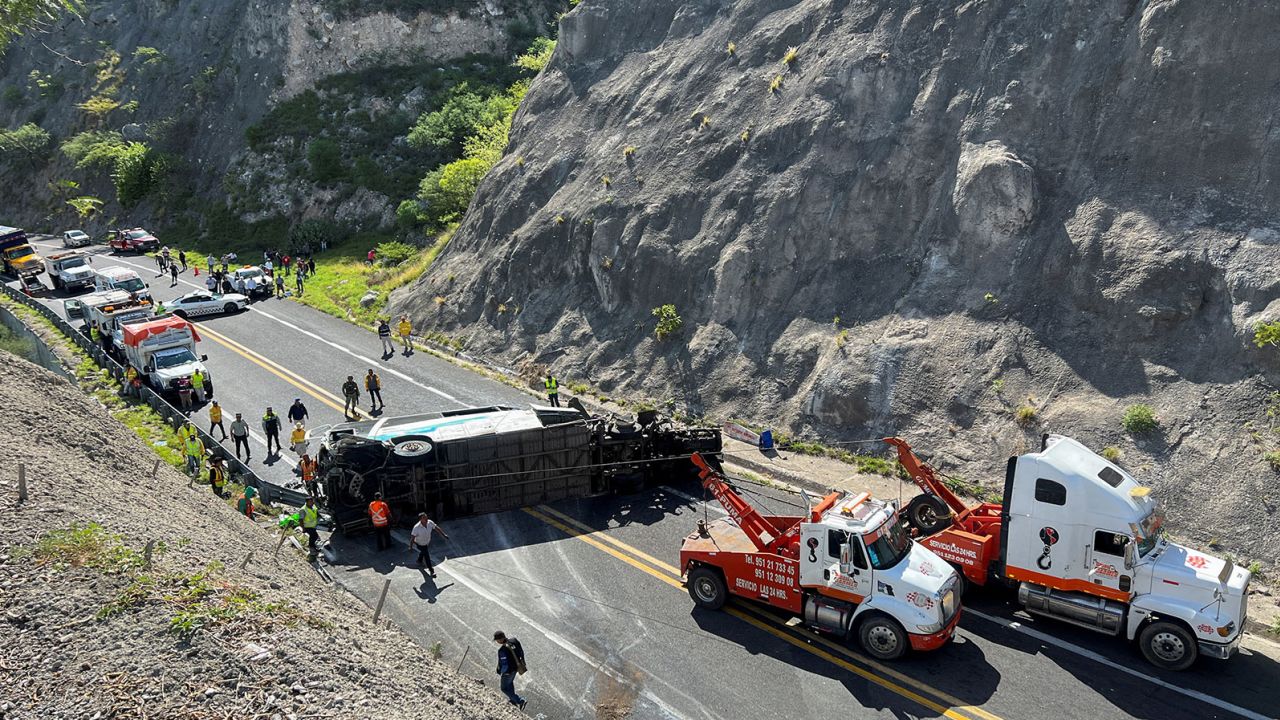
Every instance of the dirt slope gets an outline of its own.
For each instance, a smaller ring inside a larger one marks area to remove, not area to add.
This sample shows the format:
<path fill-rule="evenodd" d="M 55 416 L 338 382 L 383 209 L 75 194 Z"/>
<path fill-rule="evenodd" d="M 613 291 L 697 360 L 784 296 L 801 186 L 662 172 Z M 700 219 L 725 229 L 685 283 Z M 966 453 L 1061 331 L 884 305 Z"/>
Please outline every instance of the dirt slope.
<path fill-rule="evenodd" d="M 562 377 L 589 382 L 609 395 L 630 394 L 722 417 L 741 417 L 839 441 L 902 434 L 949 471 L 998 483 L 1007 456 L 1035 446 L 1045 430 L 1070 434 L 1098 449 L 1110 446 L 1166 500 L 1174 531 L 1200 543 L 1216 540 L 1239 557 L 1280 559 L 1277 477 L 1262 455 L 1280 446 L 1268 409 L 1280 372 L 1280 350 L 1252 346 L 1255 323 L 1280 319 L 1279 136 L 1275 124 L 1280 51 L 1269 29 L 1280 25 L 1280 5 L 1254 0 L 1197 3 L 1175 0 L 924 2 L 917 0 L 658 0 L 643 3 L 585 0 L 564 18 L 557 52 L 521 106 L 506 156 L 485 181 L 449 248 L 422 281 L 392 297 L 392 311 L 408 311 L 509 365 L 547 363 Z M 1135 401 L 1152 404 L 1162 424 L 1156 432 L 1132 436 L 1120 428 L 1124 408 Z M 654 308 L 673 303 L 684 326 L 665 341 L 655 338 Z"/>
<path fill-rule="evenodd" d="M 0 513 L 0 644 L 5 648 L 0 666 L 0 718 L 198 718 L 247 717 L 520 718 L 497 692 L 458 676 L 396 630 L 371 625 L 369 609 L 325 585 L 299 555 L 286 548 L 275 563 L 272 537 L 205 491 L 188 489 L 186 479 L 166 466 L 152 479 L 153 453 L 66 382 L 36 366 L 0 350 L 0 423 L 7 437 L 0 445 L 0 470 L 5 494 Z M 32 498 L 15 507 L 17 462 L 26 462 Z M 103 530 L 36 544 L 46 533 L 99 522 Z M 158 541 L 152 570 L 142 569 L 140 550 L 148 540 Z M 255 553 L 245 572 L 238 568 L 248 552 Z"/>

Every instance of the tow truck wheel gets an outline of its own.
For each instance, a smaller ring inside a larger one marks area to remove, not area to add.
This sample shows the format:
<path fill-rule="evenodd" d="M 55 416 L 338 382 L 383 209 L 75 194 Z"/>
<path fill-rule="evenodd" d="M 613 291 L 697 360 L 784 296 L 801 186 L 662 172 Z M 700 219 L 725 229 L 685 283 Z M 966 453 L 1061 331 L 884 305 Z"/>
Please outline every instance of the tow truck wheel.
<path fill-rule="evenodd" d="M 907 509 L 907 517 L 910 524 L 925 535 L 931 535 L 945 528 L 950 522 L 950 513 L 945 503 L 935 495 L 929 494 L 916 495 L 910 502 Z"/>
<path fill-rule="evenodd" d="M 705 567 L 697 567 L 689 573 L 688 584 L 688 592 L 697 606 L 710 610 L 719 610 L 727 600 L 727 589 L 724 581 L 718 572 Z"/>
<path fill-rule="evenodd" d="M 887 616 L 877 614 L 869 617 L 860 624 L 859 631 L 859 637 L 862 648 L 876 659 L 888 661 L 899 659 L 908 649 L 908 642 L 905 632 L 897 622 Z"/>
<path fill-rule="evenodd" d="M 1195 638 L 1183 627 L 1175 623 L 1160 621 L 1151 624 L 1144 628 L 1139 637 L 1139 642 L 1142 653 L 1147 660 L 1158 667 L 1173 671 L 1180 671 L 1189 667 L 1197 658 L 1198 648 Z"/>

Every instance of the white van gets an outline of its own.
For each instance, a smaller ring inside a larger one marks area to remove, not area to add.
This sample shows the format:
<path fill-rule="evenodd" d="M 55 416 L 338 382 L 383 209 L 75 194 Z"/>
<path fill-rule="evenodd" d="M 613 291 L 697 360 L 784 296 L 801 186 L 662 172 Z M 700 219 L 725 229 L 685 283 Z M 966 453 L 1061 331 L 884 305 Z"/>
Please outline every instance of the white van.
<path fill-rule="evenodd" d="M 152 300 L 152 296 L 146 284 L 136 272 L 122 266 L 114 266 L 94 270 L 95 292 L 102 292 L 113 290 L 122 290 L 133 294 L 140 299 Z"/>

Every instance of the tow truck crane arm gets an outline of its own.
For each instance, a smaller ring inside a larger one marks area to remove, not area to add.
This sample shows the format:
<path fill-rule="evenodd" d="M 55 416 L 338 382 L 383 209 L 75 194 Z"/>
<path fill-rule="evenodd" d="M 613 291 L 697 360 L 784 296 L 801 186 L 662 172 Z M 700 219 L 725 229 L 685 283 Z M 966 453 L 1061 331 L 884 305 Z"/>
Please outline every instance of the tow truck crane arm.
<path fill-rule="evenodd" d="M 694 453 L 691 457 L 692 461 L 698 468 L 704 489 L 710 491 L 719 501 L 734 521 L 761 552 L 773 552 L 778 539 L 774 534 L 775 530 L 760 514 L 757 510 L 734 491 L 723 474 L 710 466 L 700 454 Z"/>
<path fill-rule="evenodd" d="M 933 495 L 943 500 L 953 513 L 958 515 L 970 508 L 951 491 L 936 475 L 933 468 L 920 459 L 915 455 L 907 441 L 896 437 L 887 437 L 882 440 L 896 449 L 899 462 L 912 480 L 923 492 Z"/>

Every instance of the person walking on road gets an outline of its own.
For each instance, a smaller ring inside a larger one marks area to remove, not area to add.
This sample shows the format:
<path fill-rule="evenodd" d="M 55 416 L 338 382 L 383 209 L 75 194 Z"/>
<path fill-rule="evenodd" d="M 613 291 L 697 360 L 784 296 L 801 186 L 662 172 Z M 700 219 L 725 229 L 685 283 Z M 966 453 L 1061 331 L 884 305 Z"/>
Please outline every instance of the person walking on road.
<path fill-rule="evenodd" d="M 403 344 L 405 357 L 413 353 L 413 349 L 410 338 L 412 331 L 412 325 L 406 313 L 402 314 L 399 319 L 397 330 Z"/>
<path fill-rule="evenodd" d="M 181 271 L 184 272 L 187 270 L 187 258 L 184 250 L 180 249 L 178 255 L 178 260 L 181 267 Z"/>
<path fill-rule="evenodd" d="M 300 398 L 295 398 L 294 402 L 289 408 L 287 412 L 287 417 L 290 422 L 304 425 L 308 417 L 308 412 L 305 406 L 302 402 Z"/>
<path fill-rule="evenodd" d="M 222 413 L 222 409 L 217 401 L 213 400 L 209 408 L 209 412 L 210 424 L 209 433 L 212 438 L 213 429 L 217 428 L 221 433 L 221 440 L 225 441 L 228 436 L 225 428 L 223 424 Z"/>
<path fill-rule="evenodd" d="M 383 360 L 394 355 L 394 345 L 391 339 L 391 329 L 389 324 L 385 319 L 381 319 L 376 329 L 380 340 L 382 344 L 383 354 Z"/>
<path fill-rule="evenodd" d="M 204 402 L 206 398 L 205 376 L 203 372 L 197 368 L 192 373 L 190 379 L 192 388 L 195 394 L 197 401 Z"/>
<path fill-rule="evenodd" d="M 342 392 L 345 399 L 344 416 L 347 419 L 359 419 L 358 407 L 359 401 L 359 387 L 352 376 L 347 376 L 347 380 L 342 387 Z"/>
<path fill-rule="evenodd" d="M 514 637 L 508 638 L 503 631 L 499 630 L 494 633 L 494 641 L 499 645 L 497 673 L 500 677 L 500 688 L 507 697 L 510 703 L 523 710 L 528 701 L 516 693 L 514 684 L 516 675 L 526 672 L 525 658 L 522 647 L 518 640 Z"/>
<path fill-rule="evenodd" d="M 170 263 L 169 268 L 171 278 L 171 282 L 170 287 L 176 286 L 178 282 L 179 269 L 176 263 Z"/>
<path fill-rule="evenodd" d="M 319 548 L 319 539 L 317 529 L 319 513 L 314 497 L 308 497 L 304 506 L 299 510 L 298 517 L 299 524 L 308 538 L 309 559 L 315 559 Z"/>
<path fill-rule="evenodd" d="M 244 462 L 249 462 L 251 459 L 251 451 L 248 443 L 249 433 L 249 429 L 247 424 L 243 419 L 241 413 L 236 413 L 235 418 L 230 427 L 231 434 L 234 444 L 234 450 L 236 458 L 240 460 L 240 453 L 242 446 L 245 452 Z"/>
<path fill-rule="evenodd" d="M 552 374 L 548 373 L 544 381 L 544 385 L 548 396 L 548 401 L 551 406 L 556 407 L 560 407 L 558 396 L 558 380 Z"/>
<path fill-rule="evenodd" d="M 303 454 L 299 462 L 299 468 L 305 490 L 311 497 L 319 497 L 318 487 L 316 478 L 317 466 L 317 462 L 307 454 Z"/>
<path fill-rule="evenodd" d="M 375 532 L 378 551 L 391 547 L 390 509 L 380 492 L 375 494 L 375 498 L 370 504 L 368 509 L 371 522 Z"/>
<path fill-rule="evenodd" d="M 209 470 L 208 477 L 211 488 L 214 494 L 220 497 L 225 497 L 224 488 L 227 480 L 227 476 L 221 455 L 215 455 L 209 458 Z"/>
<path fill-rule="evenodd" d="M 291 449 L 300 457 L 307 455 L 308 445 L 306 431 L 302 423 L 298 421 L 291 432 Z"/>
<path fill-rule="evenodd" d="M 380 394 L 381 386 L 380 376 L 370 367 L 365 378 L 365 386 L 370 398 L 371 405 L 370 412 L 374 412 L 385 405 Z"/>
<path fill-rule="evenodd" d="M 418 563 L 420 567 L 425 567 L 432 578 L 436 577 L 430 554 L 430 545 L 433 533 L 438 533 L 448 540 L 448 535 L 433 521 L 429 517 L 427 513 L 423 512 L 419 514 L 419 522 L 412 528 L 409 546 L 409 551 L 418 551 Z"/>
<path fill-rule="evenodd" d="M 272 407 L 268 406 L 262 420 L 262 428 L 266 436 L 268 457 L 273 454 L 272 448 L 274 443 L 275 452 L 278 454 L 282 447 L 280 442 L 279 435 L 281 427 L 281 422 L 279 416 L 274 413 Z"/>

